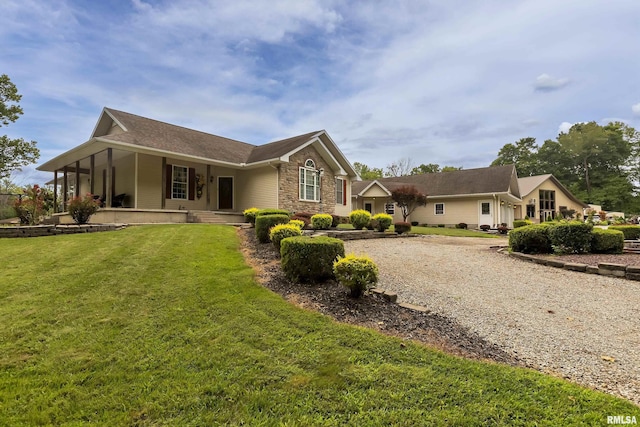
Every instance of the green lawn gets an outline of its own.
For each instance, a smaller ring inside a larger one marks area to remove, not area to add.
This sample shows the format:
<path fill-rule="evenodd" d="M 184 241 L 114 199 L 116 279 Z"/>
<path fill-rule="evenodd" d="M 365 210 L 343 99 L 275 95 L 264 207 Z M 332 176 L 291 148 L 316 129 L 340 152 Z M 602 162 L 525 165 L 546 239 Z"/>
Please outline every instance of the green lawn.
<path fill-rule="evenodd" d="M 492 234 L 480 231 L 453 228 L 435 227 L 412 226 L 411 233 L 415 234 L 432 235 L 440 235 L 456 237 L 470 237 L 493 238 L 507 237 L 504 235 Z M 352 224 L 340 224 L 337 228 L 344 229 L 353 229 Z M 392 231 L 394 230 L 393 224 L 389 230 Z"/>
<path fill-rule="evenodd" d="M 335 323 L 330 318 L 297 308 L 257 284 L 238 250 L 238 240 L 232 227 L 204 225 L 139 226 L 116 232 L 57 236 L 27 239 L 0 239 L 2 270 L 0 290 L 0 425 L 241 425 L 526 425 L 603 425 L 607 415 L 640 415 L 639 408 L 627 402 L 527 370 L 461 359 L 367 330 Z"/>

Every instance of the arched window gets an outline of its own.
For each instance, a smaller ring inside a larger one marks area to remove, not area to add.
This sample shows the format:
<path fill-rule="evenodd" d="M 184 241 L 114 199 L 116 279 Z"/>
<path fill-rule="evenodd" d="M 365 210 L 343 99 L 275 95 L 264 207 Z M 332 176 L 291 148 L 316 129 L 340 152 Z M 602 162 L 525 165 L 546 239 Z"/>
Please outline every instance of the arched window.
<path fill-rule="evenodd" d="M 300 200 L 313 201 L 320 201 L 319 174 L 316 169 L 315 162 L 311 159 L 306 159 L 304 166 L 299 168 L 299 186 L 300 190 L 299 193 Z"/>

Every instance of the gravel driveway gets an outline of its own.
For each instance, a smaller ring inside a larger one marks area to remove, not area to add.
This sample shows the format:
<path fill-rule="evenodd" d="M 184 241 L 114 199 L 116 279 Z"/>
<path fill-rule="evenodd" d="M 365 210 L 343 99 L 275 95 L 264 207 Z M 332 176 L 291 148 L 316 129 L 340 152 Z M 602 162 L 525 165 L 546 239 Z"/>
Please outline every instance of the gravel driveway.
<path fill-rule="evenodd" d="M 380 271 L 379 288 L 397 292 L 399 301 L 422 305 L 432 311 L 456 320 L 537 370 L 566 378 L 578 383 L 624 397 L 640 405 L 640 282 L 562 270 L 517 260 L 489 248 L 494 245 L 505 245 L 506 240 L 473 238 L 455 238 L 439 236 L 423 236 L 414 238 L 345 241 L 346 253 L 367 254 L 378 264 Z"/>

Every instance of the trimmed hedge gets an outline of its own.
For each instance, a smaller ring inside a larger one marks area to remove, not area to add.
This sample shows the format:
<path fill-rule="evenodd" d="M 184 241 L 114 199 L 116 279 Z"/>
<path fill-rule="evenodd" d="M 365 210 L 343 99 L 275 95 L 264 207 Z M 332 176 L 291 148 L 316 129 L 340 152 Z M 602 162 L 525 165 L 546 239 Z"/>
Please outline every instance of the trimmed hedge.
<path fill-rule="evenodd" d="M 396 222 L 394 225 L 394 231 L 399 234 L 408 233 L 411 229 L 411 224 L 406 222 Z"/>
<path fill-rule="evenodd" d="M 291 219 L 288 224 L 294 225 L 301 229 L 302 231 L 306 225 L 304 221 L 302 220 L 295 219 Z"/>
<path fill-rule="evenodd" d="M 365 210 L 359 209 L 361 210 L 356 210 L 352 211 L 349 215 L 349 221 L 353 226 L 356 230 L 360 230 L 368 226 L 371 219 L 371 213 Z"/>
<path fill-rule="evenodd" d="M 253 207 L 245 210 L 243 212 L 244 217 L 246 222 L 248 222 L 253 225 L 255 225 L 255 219 L 258 212 L 261 210 L 255 207 Z"/>
<path fill-rule="evenodd" d="M 513 229 L 530 225 L 533 225 L 533 222 L 529 220 L 514 220 L 513 223 Z"/>
<path fill-rule="evenodd" d="M 624 239 L 629 240 L 635 240 L 640 239 L 640 226 L 636 225 L 615 225 L 607 227 L 610 230 L 614 230 L 621 231 L 624 235 Z"/>
<path fill-rule="evenodd" d="M 334 262 L 333 267 L 333 271 L 337 280 L 343 285 L 350 289 L 350 295 L 357 298 L 361 296 L 363 292 L 375 286 L 378 281 L 378 268 L 374 261 L 367 257 L 363 256 L 359 257 L 353 254 L 350 254 L 345 257 L 341 258 Z"/>
<path fill-rule="evenodd" d="M 321 230 L 328 230 L 331 226 L 333 221 L 333 217 L 329 214 L 323 214 L 319 213 L 312 216 L 311 219 L 311 225 L 314 229 Z"/>
<path fill-rule="evenodd" d="M 260 243 L 270 243 L 269 233 L 271 228 L 276 225 L 281 224 L 287 224 L 290 220 L 288 215 L 280 214 L 273 214 L 271 215 L 260 215 L 256 216 L 255 224 L 256 234 L 258 239 Z"/>
<path fill-rule="evenodd" d="M 281 246 L 281 262 L 283 270 L 288 279 L 295 282 L 312 283 L 317 283 L 329 279 L 334 278 L 333 265 L 334 261 L 340 257 L 345 257 L 344 244 L 342 240 L 323 236 L 318 237 L 302 236 L 285 238 L 280 242 Z"/>
<path fill-rule="evenodd" d="M 618 254 L 623 253 L 625 235 L 621 230 L 616 230 L 595 228 L 592 230 L 591 251 L 593 253 L 607 253 Z"/>
<path fill-rule="evenodd" d="M 260 216 L 269 215 L 286 215 L 291 218 L 291 214 L 289 211 L 281 209 L 276 209 L 268 208 L 266 209 L 260 209 L 256 214 L 256 218 Z"/>
<path fill-rule="evenodd" d="M 592 232 L 593 228 L 592 224 L 580 222 L 570 222 L 568 223 L 559 223 L 549 228 L 549 236 L 551 244 L 555 252 L 560 253 L 571 253 L 576 254 L 589 252 L 591 248 Z"/>
<path fill-rule="evenodd" d="M 279 224 L 274 226 L 270 229 L 269 236 L 271 241 L 276 249 L 276 250 L 280 251 L 280 246 L 281 242 L 284 238 L 298 236 L 302 235 L 301 227 L 295 224 L 289 223 L 285 224 Z"/>
<path fill-rule="evenodd" d="M 530 254 L 543 253 L 551 253 L 553 250 L 549 235 L 549 231 L 552 226 L 544 224 L 540 224 L 538 225 L 531 225 L 517 228 L 511 231 L 508 235 L 509 247 L 511 251 Z"/>
<path fill-rule="evenodd" d="M 384 213 L 380 213 L 373 216 L 372 220 L 376 221 L 376 227 L 377 231 L 383 232 L 388 229 L 391 225 L 393 221 L 393 217 L 391 215 Z"/>

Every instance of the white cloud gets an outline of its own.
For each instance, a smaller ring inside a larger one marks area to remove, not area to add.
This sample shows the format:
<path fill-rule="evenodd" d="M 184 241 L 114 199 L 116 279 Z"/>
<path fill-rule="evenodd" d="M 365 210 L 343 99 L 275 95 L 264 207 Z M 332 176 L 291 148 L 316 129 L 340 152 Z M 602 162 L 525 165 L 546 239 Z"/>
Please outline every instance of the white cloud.
<path fill-rule="evenodd" d="M 633 114 L 637 116 L 640 116 L 640 103 L 639 103 L 632 105 L 631 109 L 632 109 Z"/>
<path fill-rule="evenodd" d="M 568 133 L 570 129 L 573 125 L 573 123 L 566 122 L 562 122 L 559 127 L 558 129 L 558 133 Z"/>
<path fill-rule="evenodd" d="M 558 90 L 564 87 L 569 84 L 570 80 L 567 78 L 556 78 L 544 73 L 537 77 L 535 82 L 534 87 L 536 91 L 548 92 Z"/>

